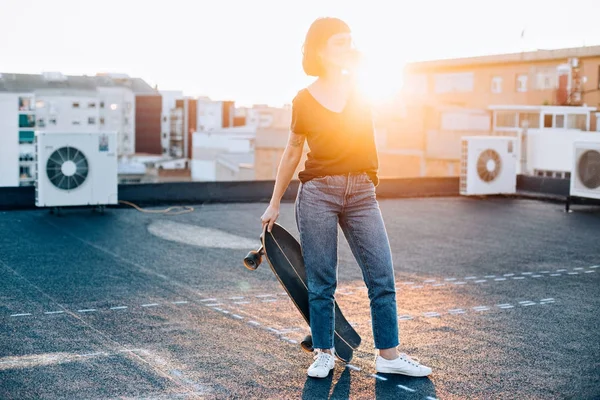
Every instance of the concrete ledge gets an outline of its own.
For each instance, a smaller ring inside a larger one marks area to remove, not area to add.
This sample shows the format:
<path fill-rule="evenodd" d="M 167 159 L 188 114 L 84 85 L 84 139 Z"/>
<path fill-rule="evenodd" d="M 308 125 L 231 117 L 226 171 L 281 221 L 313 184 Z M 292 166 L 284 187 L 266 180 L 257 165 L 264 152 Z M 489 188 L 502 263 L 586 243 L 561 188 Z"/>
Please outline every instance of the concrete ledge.
<path fill-rule="evenodd" d="M 131 184 L 119 185 L 119 199 L 135 203 L 141 206 L 153 206 L 187 204 L 242 202 L 269 202 L 274 184 L 273 180 L 267 181 L 196 182 L 175 182 L 151 184 Z M 378 198 L 393 198 L 451 196 L 459 196 L 459 177 L 443 177 L 441 178 L 417 178 L 381 179 L 377 192 Z M 564 201 L 569 193 L 569 180 L 526 176 L 519 176 L 517 180 L 518 192 L 515 197 L 532 198 L 551 201 Z M 35 187 L 0 187 L 0 210 L 15 209 L 35 209 Z M 299 184 L 299 180 L 293 180 L 287 188 L 282 201 L 287 202 L 295 201 Z M 597 200 L 576 199 L 574 203 L 597 204 Z"/>

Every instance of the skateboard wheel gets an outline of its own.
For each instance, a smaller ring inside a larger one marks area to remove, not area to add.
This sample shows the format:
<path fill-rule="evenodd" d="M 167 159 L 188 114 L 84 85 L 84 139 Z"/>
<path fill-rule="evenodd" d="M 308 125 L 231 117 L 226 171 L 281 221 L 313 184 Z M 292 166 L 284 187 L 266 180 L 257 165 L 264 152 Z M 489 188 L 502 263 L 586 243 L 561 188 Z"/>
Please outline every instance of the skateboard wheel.
<path fill-rule="evenodd" d="M 312 336 L 311 335 L 307 335 L 301 342 L 300 344 L 302 349 L 307 352 L 310 353 L 311 353 L 314 351 L 313 346 Z"/>
<path fill-rule="evenodd" d="M 250 251 L 244 259 L 243 261 L 246 268 L 250 270 L 256 270 L 261 263 L 262 259 L 260 252 L 256 251 Z"/>

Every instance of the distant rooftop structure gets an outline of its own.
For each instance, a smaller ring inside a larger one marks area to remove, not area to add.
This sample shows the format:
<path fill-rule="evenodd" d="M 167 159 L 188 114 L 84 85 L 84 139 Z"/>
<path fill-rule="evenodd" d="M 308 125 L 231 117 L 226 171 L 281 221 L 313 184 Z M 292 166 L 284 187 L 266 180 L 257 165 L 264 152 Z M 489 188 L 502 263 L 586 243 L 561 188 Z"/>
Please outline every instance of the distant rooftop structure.
<path fill-rule="evenodd" d="M 524 52 L 460 58 L 432 60 L 428 61 L 415 62 L 407 64 L 406 70 L 411 72 L 438 68 L 493 64 L 524 62 L 537 62 L 560 59 L 598 57 L 600 56 L 600 45 L 596 46 L 591 46 L 568 48 L 549 50 L 540 50 Z"/>
<path fill-rule="evenodd" d="M 159 92 L 153 88 L 141 78 L 131 78 L 125 74 L 99 74 L 95 76 L 85 76 L 63 75 L 62 73 L 52 71 L 39 74 L 0 73 L 0 92 L 32 92 L 37 90 L 50 89 L 63 89 L 93 91 L 100 87 L 126 87 L 131 89 L 135 94 L 142 95 L 159 95 Z"/>

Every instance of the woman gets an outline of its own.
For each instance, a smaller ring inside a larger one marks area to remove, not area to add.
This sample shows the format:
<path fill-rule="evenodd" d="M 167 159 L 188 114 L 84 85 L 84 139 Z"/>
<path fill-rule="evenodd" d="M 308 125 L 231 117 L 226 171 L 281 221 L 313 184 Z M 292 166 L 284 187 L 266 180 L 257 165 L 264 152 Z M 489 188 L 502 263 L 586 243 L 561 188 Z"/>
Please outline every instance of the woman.
<path fill-rule="evenodd" d="M 307 139 L 310 150 L 304 170 L 299 173 L 300 185 L 295 207 L 295 214 L 306 268 L 309 297 L 310 325 L 316 355 L 314 363 L 308 368 L 308 376 L 323 378 L 334 368 L 334 294 L 337 283 L 337 244 L 339 223 L 361 269 L 369 295 L 376 354 L 375 365 L 377 372 L 403 374 L 413 376 L 428 376 L 432 370 L 397 350 L 399 343 L 394 272 L 387 234 L 376 197 L 378 159 L 375 144 L 372 118 L 370 108 L 357 94 L 353 73 L 360 55 L 353 47 L 350 30 L 346 23 L 336 18 L 319 18 L 312 24 L 306 36 L 303 51 L 303 68 L 307 75 L 318 77 L 313 83 L 299 92 L 293 100 L 291 130 L 288 142 L 278 169 L 273 195 L 269 205 L 261 218 L 262 224 L 270 231 L 279 214 L 281 198 L 291 180 L 302 155 L 304 144 Z"/>

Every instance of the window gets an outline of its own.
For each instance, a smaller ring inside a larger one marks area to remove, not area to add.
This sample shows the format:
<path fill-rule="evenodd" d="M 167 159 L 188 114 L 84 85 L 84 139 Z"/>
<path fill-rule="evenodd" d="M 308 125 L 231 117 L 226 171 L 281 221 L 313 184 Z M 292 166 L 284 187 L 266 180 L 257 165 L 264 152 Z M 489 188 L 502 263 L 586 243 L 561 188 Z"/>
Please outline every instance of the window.
<path fill-rule="evenodd" d="M 538 71 L 536 75 L 536 90 L 550 90 L 558 88 L 558 74 L 556 70 L 547 69 L 549 70 Z"/>
<path fill-rule="evenodd" d="M 105 123 L 105 119 L 104 117 L 100 117 L 99 120 L 100 125 L 104 125 Z"/>
<path fill-rule="evenodd" d="M 527 86 L 528 76 L 525 74 L 518 74 L 516 78 L 516 91 L 519 92 L 526 92 L 527 90 Z"/>
<path fill-rule="evenodd" d="M 567 128 L 569 129 L 573 129 L 586 130 L 587 128 L 587 116 L 585 115 L 569 114 L 567 117 Z"/>
<path fill-rule="evenodd" d="M 491 92 L 494 93 L 501 93 L 502 91 L 502 77 L 496 76 L 492 78 L 491 85 Z"/>
<path fill-rule="evenodd" d="M 31 97 L 19 97 L 19 110 L 22 111 L 33 111 L 34 109 L 34 105 L 33 98 Z"/>
<path fill-rule="evenodd" d="M 51 116 L 48 121 L 50 125 L 55 125 L 57 124 L 57 120 L 56 116 Z"/>
<path fill-rule="evenodd" d="M 94 102 L 89 102 L 88 104 L 88 108 L 96 108 L 96 103 Z"/>
<path fill-rule="evenodd" d="M 72 105 L 73 108 L 79 108 L 80 106 L 79 102 L 73 102 Z"/>
<path fill-rule="evenodd" d="M 95 117 L 88 117 L 88 124 L 90 125 L 94 125 L 96 124 L 96 120 Z"/>
<path fill-rule="evenodd" d="M 553 122 L 553 115 L 551 114 L 545 114 L 544 117 L 544 128 L 552 128 Z"/>
<path fill-rule="evenodd" d="M 35 133 L 34 131 L 20 131 L 19 134 L 19 143 L 34 143 Z"/>
<path fill-rule="evenodd" d="M 532 128 L 535 129 L 539 128 L 539 123 L 540 115 L 537 113 L 519 113 L 519 127 L 524 128 L 526 122 L 528 127 L 528 128 Z"/>
<path fill-rule="evenodd" d="M 34 115 L 28 114 L 20 114 L 19 117 L 19 128 L 31 128 L 35 127 L 35 124 L 36 120 Z"/>
<path fill-rule="evenodd" d="M 434 85 L 436 93 L 446 93 L 469 92 L 473 91 L 474 81 L 473 73 L 448 73 L 444 74 L 436 74 L 434 77 Z"/>
<path fill-rule="evenodd" d="M 501 128 L 517 128 L 516 121 L 517 113 L 509 111 L 498 111 L 496 114 L 496 127 Z"/>
<path fill-rule="evenodd" d="M 36 109 L 39 109 L 44 108 L 45 105 L 44 102 L 45 101 L 39 100 L 37 101 L 36 102 Z"/>
<path fill-rule="evenodd" d="M 557 114 L 559 115 L 555 115 L 555 122 L 554 127 L 557 128 L 564 128 L 565 126 L 565 116 L 561 114 Z"/>
<path fill-rule="evenodd" d="M 74 121 L 72 121 L 72 125 L 79 125 L 81 124 L 80 121 L 76 120 Z"/>
<path fill-rule="evenodd" d="M 99 107 L 103 109 L 105 105 L 103 101 L 101 101 L 99 105 Z"/>
<path fill-rule="evenodd" d="M 45 121 L 43 118 L 39 118 L 37 121 L 37 126 L 41 128 L 45 127 L 46 126 Z"/>

